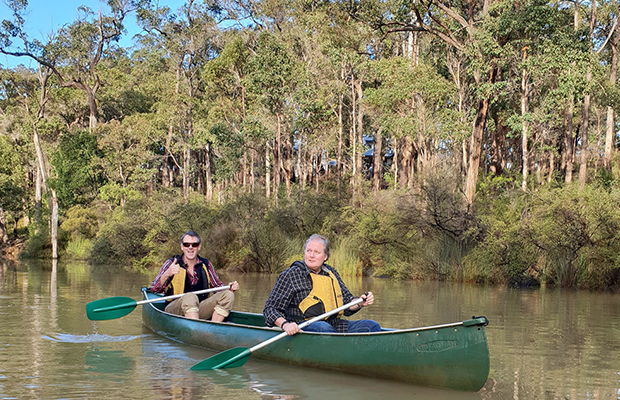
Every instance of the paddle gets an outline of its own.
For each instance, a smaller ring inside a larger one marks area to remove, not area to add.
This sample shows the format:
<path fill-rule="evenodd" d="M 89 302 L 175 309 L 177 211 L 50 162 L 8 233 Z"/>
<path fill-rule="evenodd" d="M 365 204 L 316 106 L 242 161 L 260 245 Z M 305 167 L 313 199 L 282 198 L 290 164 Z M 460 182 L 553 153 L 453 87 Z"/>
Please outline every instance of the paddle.
<path fill-rule="evenodd" d="M 214 369 L 238 367 L 244 365 L 251 353 L 289 335 L 285 331 L 279 334 L 248 349 L 244 347 L 236 347 L 219 353 L 192 366 L 190 370 L 210 370 Z M 363 298 L 357 298 L 356 300 L 299 324 L 299 327 L 302 328 L 308 325 L 344 310 L 352 306 L 364 302 Z"/>
<path fill-rule="evenodd" d="M 150 303 L 182 297 L 185 293 L 152 299 L 139 301 L 137 302 L 131 298 L 127 297 L 114 297 L 97 300 L 90 302 L 86 305 L 86 310 L 88 319 L 93 320 L 106 320 L 119 318 L 128 314 L 135 309 L 137 305 Z M 229 289 L 230 285 L 220 287 L 200 290 L 191 293 L 200 294 Z"/>

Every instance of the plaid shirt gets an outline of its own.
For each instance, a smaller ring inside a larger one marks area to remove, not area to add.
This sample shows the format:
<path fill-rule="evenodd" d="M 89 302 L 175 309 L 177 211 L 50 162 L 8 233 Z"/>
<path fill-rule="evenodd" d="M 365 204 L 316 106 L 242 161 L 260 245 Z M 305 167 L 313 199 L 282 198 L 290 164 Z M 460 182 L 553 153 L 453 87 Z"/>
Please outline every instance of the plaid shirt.
<path fill-rule="evenodd" d="M 151 285 L 151 291 L 154 293 L 163 293 L 165 292 L 173 277 L 169 277 L 163 286 L 160 281 L 161 276 L 164 274 L 176 258 L 178 265 L 187 271 L 187 266 L 182 256 L 175 256 L 165 261 L 157 276 Z M 224 285 L 217 275 L 212 265 L 208 259 L 198 256 L 198 262 L 194 267 L 194 271 L 199 268 L 202 268 L 203 264 L 207 267 L 208 276 L 210 281 L 210 288 L 220 287 Z M 197 274 L 191 274 L 187 273 L 190 279 L 190 283 L 193 285 L 197 284 L 199 278 Z"/>
<path fill-rule="evenodd" d="M 283 317 L 289 321 L 294 322 L 299 324 L 305 320 L 299 306 L 302 300 L 307 297 L 312 289 L 312 279 L 310 275 L 311 271 L 303 262 L 297 261 L 280 274 L 265 304 L 263 312 L 265 322 L 267 326 L 274 326 L 277 318 Z M 343 299 L 343 304 L 351 302 L 354 297 L 346 287 L 336 270 L 327 264 L 323 264 L 320 275 L 329 276 L 327 270 L 330 270 L 336 277 L 341 288 Z M 348 325 L 347 321 L 336 317 L 332 317 L 327 320 L 339 333 L 343 333 L 347 332 Z M 344 315 L 349 316 L 360 310 L 351 311 L 346 308 Z"/>

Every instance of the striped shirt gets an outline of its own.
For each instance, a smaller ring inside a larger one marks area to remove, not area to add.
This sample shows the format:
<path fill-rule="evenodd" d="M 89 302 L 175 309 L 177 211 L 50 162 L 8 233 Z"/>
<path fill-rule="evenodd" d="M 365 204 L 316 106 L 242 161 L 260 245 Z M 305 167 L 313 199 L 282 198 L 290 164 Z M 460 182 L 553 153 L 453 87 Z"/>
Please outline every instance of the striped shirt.
<path fill-rule="evenodd" d="M 175 256 L 165 261 L 157 276 L 151 285 L 151 291 L 154 293 L 164 293 L 169 285 L 173 277 L 172 276 L 168 278 L 164 285 L 161 284 L 160 279 L 161 277 L 167 270 L 176 258 L 179 266 L 185 269 L 192 285 L 197 284 L 199 278 L 197 274 L 187 272 L 187 265 L 184 261 L 182 256 Z M 220 287 L 224 285 L 217 275 L 212 265 L 208 259 L 198 256 L 198 262 L 194 267 L 194 271 L 206 264 L 208 276 L 210 283 L 210 288 Z"/>
<path fill-rule="evenodd" d="M 294 322 L 299 324 L 305 320 L 299 306 L 302 300 L 307 297 L 313 287 L 310 269 L 301 261 L 297 261 L 284 271 L 279 276 L 264 307 L 263 313 L 265 320 L 266 326 L 274 326 L 276 321 L 279 317 L 283 317 L 288 321 Z M 329 276 L 328 270 L 330 270 L 336 277 L 341 288 L 343 299 L 343 305 L 353 301 L 354 297 L 346 287 L 336 270 L 327 264 L 323 264 L 320 275 Z M 347 320 L 332 317 L 327 320 L 339 333 L 347 332 L 348 324 Z M 343 315 L 348 316 L 355 314 L 360 309 L 353 311 L 346 309 Z"/>

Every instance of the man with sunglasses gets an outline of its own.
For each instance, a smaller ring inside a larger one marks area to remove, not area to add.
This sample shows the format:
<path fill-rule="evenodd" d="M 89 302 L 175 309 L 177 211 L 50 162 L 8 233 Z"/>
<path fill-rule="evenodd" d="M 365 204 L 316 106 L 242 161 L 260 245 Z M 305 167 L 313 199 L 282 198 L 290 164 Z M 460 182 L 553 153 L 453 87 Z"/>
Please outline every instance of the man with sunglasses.
<path fill-rule="evenodd" d="M 234 301 L 234 292 L 238 290 L 239 284 L 235 281 L 230 283 L 230 289 L 221 291 L 197 295 L 191 292 L 224 286 L 208 259 L 198 256 L 201 246 L 200 236 L 194 231 L 188 231 L 181 238 L 181 247 L 182 255 L 172 257 L 165 262 L 151 285 L 152 293 L 163 293 L 167 296 L 183 293 L 187 293 L 183 296 L 173 300 L 166 306 L 165 311 L 173 314 L 180 315 L 193 319 L 210 319 L 215 322 L 222 322 L 228 316 Z"/>

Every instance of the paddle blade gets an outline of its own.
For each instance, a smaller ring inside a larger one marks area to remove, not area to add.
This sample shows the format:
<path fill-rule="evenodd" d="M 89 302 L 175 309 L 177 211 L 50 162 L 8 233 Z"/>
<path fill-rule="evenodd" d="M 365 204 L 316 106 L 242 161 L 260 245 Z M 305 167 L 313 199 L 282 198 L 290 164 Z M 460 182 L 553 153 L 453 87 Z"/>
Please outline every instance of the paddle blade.
<path fill-rule="evenodd" d="M 128 314 L 135 309 L 137 305 L 136 301 L 128 297 L 112 297 L 89 302 L 86 306 L 86 311 L 88 319 L 93 320 L 106 320 L 119 318 Z"/>
<path fill-rule="evenodd" d="M 243 347 L 237 347 L 219 353 L 192 366 L 190 370 L 207 370 L 239 367 L 245 364 L 251 353 L 250 349 Z"/>

